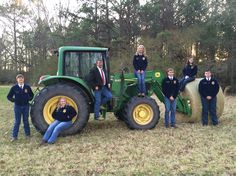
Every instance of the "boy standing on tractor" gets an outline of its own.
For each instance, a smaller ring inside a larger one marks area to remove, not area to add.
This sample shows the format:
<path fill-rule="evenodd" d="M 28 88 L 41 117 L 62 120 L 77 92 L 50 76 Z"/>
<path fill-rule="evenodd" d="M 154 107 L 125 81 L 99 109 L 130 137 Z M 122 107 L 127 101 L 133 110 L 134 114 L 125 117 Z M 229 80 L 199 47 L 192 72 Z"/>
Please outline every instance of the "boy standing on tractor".
<path fill-rule="evenodd" d="M 172 126 L 170 127 L 177 128 L 176 123 L 175 112 L 176 114 L 176 98 L 178 94 L 179 90 L 179 84 L 178 79 L 174 77 L 174 71 L 172 68 L 168 68 L 167 71 L 167 77 L 165 78 L 164 79 L 162 83 L 162 90 L 165 97 L 164 96 L 165 112 L 165 127 L 168 128 L 170 124 Z"/>
<path fill-rule="evenodd" d="M 208 124 L 208 112 L 210 112 L 212 123 L 214 126 L 218 125 L 218 120 L 216 112 L 217 95 L 219 91 L 219 85 L 217 80 L 213 78 L 210 70 L 206 70 L 205 73 L 205 78 L 200 81 L 199 86 L 199 92 L 201 96 L 202 108 L 202 124 L 203 126 L 207 126 Z"/>
<path fill-rule="evenodd" d="M 9 101 L 14 102 L 14 106 L 15 120 L 13 129 L 12 140 L 11 139 L 12 142 L 16 140 L 17 140 L 18 133 L 21 121 L 21 116 L 23 117 L 24 129 L 26 137 L 29 137 L 30 135 L 30 130 L 28 118 L 29 116 L 29 101 L 31 101 L 33 99 L 34 95 L 30 86 L 24 83 L 24 77 L 22 74 L 18 74 L 16 77 L 17 84 L 16 84 L 12 87 L 11 88 L 9 94 L 8 92 L 7 98 Z"/>
<path fill-rule="evenodd" d="M 103 70 L 103 61 L 102 59 L 98 59 L 96 62 L 96 66 L 92 69 L 91 70 L 89 74 L 89 83 L 94 91 L 95 96 L 94 111 L 94 119 L 97 120 L 102 120 L 100 117 L 100 106 L 105 104 L 110 100 L 112 99 L 112 94 L 110 90 L 110 84 L 104 71 Z"/>

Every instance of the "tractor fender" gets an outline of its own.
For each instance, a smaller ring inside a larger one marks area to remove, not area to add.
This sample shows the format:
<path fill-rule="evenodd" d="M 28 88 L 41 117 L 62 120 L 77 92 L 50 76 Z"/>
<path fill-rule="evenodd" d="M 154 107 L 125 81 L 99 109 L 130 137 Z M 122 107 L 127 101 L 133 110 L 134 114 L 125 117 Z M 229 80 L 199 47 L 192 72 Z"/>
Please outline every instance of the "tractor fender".
<path fill-rule="evenodd" d="M 38 84 L 41 85 L 47 86 L 56 84 L 60 83 L 61 84 L 69 84 L 73 86 L 73 87 L 77 87 L 80 88 L 87 97 L 90 103 L 94 101 L 94 96 L 91 90 L 91 89 L 85 81 L 78 77 L 64 76 L 59 76 L 43 75 L 45 76 L 41 76 L 39 81 Z"/>

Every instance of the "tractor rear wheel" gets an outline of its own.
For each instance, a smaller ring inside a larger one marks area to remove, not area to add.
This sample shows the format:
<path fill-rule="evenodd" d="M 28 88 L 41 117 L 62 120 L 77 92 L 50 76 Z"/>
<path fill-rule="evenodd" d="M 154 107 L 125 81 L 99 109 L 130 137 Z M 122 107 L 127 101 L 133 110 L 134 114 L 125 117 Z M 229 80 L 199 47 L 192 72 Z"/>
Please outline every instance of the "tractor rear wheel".
<path fill-rule="evenodd" d="M 75 134 L 79 132 L 84 128 L 88 121 L 89 117 L 88 103 L 87 102 L 85 97 L 82 92 L 83 91 L 80 91 L 74 87 L 66 85 L 58 84 L 54 85 L 52 85 L 44 88 L 36 95 L 34 101 L 33 101 L 30 114 L 31 114 L 31 119 L 33 124 L 38 131 L 42 134 L 44 134 L 48 127 L 54 120 L 52 116 L 52 114 L 55 109 L 59 99 L 63 97 L 67 100 L 67 103 L 74 107 L 77 113 L 77 116 L 72 119 L 73 125 L 68 129 L 62 132 L 61 135 L 70 135 Z"/>
<path fill-rule="evenodd" d="M 159 107 L 155 101 L 155 100 L 149 97 L 134 97 L 130 99 L 130 100 L 126 105 L 124 112 L 125 121 L 127 125 L 130 129 L 135 129 L 142 130 L 151 129 L 155 127 L 159 121 L 160 115 Z"/>
<path fill-rule="evenodd" d="M 197 78 L 192 82 L 188 83 L 185 88 L 184 92 L 181 93 L 181 96 L 186 97 L 190 100 L 190 105 L 192 110 L 192 114 L 190 117 L 182 114 L 178 112 L 176 117 L 178 122 L 198 122 L 201 120 L 202 114 L 202 106 L 200 96 L 198 89 L 199 81 L 200 83 L 201 78 Z M 219 92 L 217 95 L 217 114 L 218 118 L 222 115 L 224 107 L 224 97 L 222 89 L 220 88 Z"/>

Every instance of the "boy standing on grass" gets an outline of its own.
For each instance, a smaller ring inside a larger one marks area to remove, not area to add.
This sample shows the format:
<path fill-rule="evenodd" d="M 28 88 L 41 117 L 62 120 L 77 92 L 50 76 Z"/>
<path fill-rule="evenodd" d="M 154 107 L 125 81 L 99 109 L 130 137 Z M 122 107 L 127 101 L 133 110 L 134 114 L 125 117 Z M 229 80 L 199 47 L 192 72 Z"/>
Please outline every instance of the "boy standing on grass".
<path fill-rule="evenodd" d="M 174 71 L 172 68 L 168 68 L 167 71 L 167 77 L 165 78 L 164 79 L 162 83 L 162 90 L 165 97 L 164 96 L 165 112 L 165 127 L 168 128 L 170 124 L 172 126 L 170 127 L 177 128 L 176 123 L 175 117 L 176 109 L 176 98 L 178 94 L 179 90 L 179 84 L 178 79 L 174 77 Z M 171 120 L 171 124 L 170 122 Z"/>
<path fill-rule="evenodd" d="M 207 126 L 208 124 L 208 112 L 210 112 L 212 123 L 214 126 L 218 125 L 218 120 L 216 112 L 217 95 L 219 91 L 219 85 L 217 80 L 213 78 L 210 70 L 206 70 L 205 73 L 205 78 L 200 81 L 199 86 L 199 92 L 201 96 L 202 108 L 202 124 L 203 126 Z"/>
<path fill-rule="evenodd" d="M 15 119 L 12 136 L 11 142 L 13 142 L 16 140 L 17 140 L 18 133 L 21 121 L 21 116 L 23 117 L 24 129 L 26 137 L 29 137 L 30 135 L 30 130 L 28 118 L 29 116 L 29 101 L 31 101 L 33 99 L 34 95 L 30 86 L 24 83 L 24 77 L 22 74 L 18 74 L 16 77 L 17 84 L 16 84 L 12 87 L 11 87 L 10 91 L 7 96 L 7 99 L 12 102 L 14 102 L 14 109 Z"/>

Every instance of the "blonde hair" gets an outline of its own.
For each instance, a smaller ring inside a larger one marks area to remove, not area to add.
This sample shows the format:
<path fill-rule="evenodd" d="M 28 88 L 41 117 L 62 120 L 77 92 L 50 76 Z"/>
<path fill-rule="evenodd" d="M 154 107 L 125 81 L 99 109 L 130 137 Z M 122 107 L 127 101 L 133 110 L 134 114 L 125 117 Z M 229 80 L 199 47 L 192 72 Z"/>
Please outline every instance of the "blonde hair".
<path fill-rule="evenodd" d="M 58 99 L 57 106 L 58 108 L 60 106 L 60 102 L 62 99 L 65 100 L 67 106 L 68 104 L 68 103 L 66 99 L 67 98 L 61 97 Z"/>
<path fill-rule="evenodd" d="M 146 56 L 146 47 L 145 49 L 144 45 L 140 45 L 137 47 L 136 54 L 137 56 L 139 54 L 138 50 L 140 49 L 138 48 L 143 48 L 143 54 L 146 58 L 147 54 Z"/>

